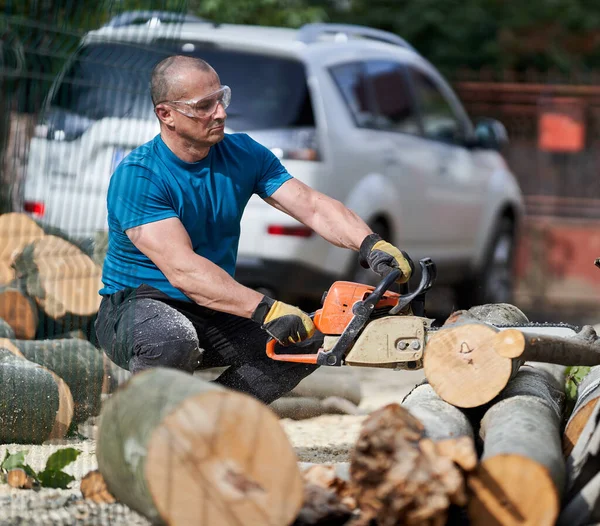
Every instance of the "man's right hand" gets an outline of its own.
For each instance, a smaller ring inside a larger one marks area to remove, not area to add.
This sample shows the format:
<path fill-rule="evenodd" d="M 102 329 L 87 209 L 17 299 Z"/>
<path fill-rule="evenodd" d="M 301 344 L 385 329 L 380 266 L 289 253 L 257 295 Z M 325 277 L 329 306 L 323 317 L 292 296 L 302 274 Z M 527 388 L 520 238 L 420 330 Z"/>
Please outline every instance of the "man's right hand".
<path fill-rule="evenodd" d="M 252 315 L 251 319 L 259 323 L 264 330 L 281 344 L 299 343 L 304 340 L 311 337 L 315 331 L 315 326 L 311 318 L 299 308 L 287 304 L 264 296 Z"/>

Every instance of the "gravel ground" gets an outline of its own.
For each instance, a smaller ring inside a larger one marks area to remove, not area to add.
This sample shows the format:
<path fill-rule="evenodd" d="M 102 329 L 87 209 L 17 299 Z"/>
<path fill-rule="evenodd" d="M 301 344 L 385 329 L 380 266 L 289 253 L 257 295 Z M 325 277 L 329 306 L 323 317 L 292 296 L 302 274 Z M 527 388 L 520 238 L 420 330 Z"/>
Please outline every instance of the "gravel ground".
<path fill-rule="evenodd" d="M 11 453 L 27 450 L 26 462 L 36 471 L 42 470 L 48 457 L 59 448 L 72 447 L 82 451 L 77 460 L 64 469 L 76 478 L 67 490 L 42 489 L 34 490 L 22 490 L 10 488 L 7 484 L 0 484 L 0 526 L 26 525 L 95 526 L 149 526 L 146 520 L 122 504 L 99 505 L 83 500 L 79 488 L 80 481 L 88 472 L 97 468 L 94 437 L 95 427 L 92 420 L 85 426 L 80 426 L 79 432 L 87 438 L 76 440 L 65 440 L 38 446 L 28 445 L 0 445 L 0 460 L 7 450 Z M 388 403 L 401 401 L 404 395 L 423 378 L 422 372 L 400 372 L 372 369 L 356 369 L 361 379 L 362 399 L 360 407 L 365 415 L 326 415 L 303 421 L 281 420 L 282 424 L 301 462 L 322 463 L 347 462 L 352 447 L 358 435 L 362 423 L 369 412 Z"/>

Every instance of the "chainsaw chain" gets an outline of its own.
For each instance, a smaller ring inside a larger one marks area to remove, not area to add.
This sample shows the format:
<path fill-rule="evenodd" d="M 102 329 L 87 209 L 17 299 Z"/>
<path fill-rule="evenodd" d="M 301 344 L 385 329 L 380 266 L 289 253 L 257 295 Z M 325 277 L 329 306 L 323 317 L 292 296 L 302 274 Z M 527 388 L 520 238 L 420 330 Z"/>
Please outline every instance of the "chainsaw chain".
<path fill-rule="evenodd" d="M 562 322 L 551 323 L 553 322 L 534 322 L 520 323 L 498 324 L 492 324 L 485 322 L 486 323 L 500 329 L 509 328 L 513 328 L 517 329 L 522 328 L 565 328 L 573 330 L 575 333 L 579 333 L 582 327 L 571 324 Z M 442 326 L 432 326 L 427 328 L 428 332 L 435 331 L 445 328 Z"/>

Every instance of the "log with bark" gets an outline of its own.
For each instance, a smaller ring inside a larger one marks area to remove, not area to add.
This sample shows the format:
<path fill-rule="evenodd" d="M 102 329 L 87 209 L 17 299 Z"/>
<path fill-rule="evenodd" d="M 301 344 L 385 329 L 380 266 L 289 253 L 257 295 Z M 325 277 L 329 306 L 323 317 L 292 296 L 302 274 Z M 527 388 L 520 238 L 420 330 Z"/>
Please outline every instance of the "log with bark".
<path fill-rule="evenodd" d="M 262 525 L 284 526 L 290 524 L 298 514 L 303 500 L 303 483 L 295 453 L 277 418 L 267 407 L 251 397 L 172 369 L 156 368 L 133 376 L 130 381 L 107 400 L 101 414 L 97 437 L 97 456 L 99 469 L 105 479 L 109 492 L 122 502 L 154 522 L 175 525 Z"/>
<path fill-rule="evenodd" d="M 46 369 L 25 359 L 8 340 L 0 340 L 0 423 L 0 443 L 27 443 L 38 444 L 50 439 L 62 439 L 66 434 L 71 424 L 73 413 L 73 401 L 68 387 L 57 375 Z"/>
<path fill-rule="evenodd" d="M 511 525 L 553 525 L 558 515 L 565 482 L 565 466 L 562 454 L 560 431 L 564 399 L 564 368 L 555 366 L 554 371 L 525 365 L 509 383 L 503 392 L 486 412 L 481 422 L 480 435 L 484 442 L 482 459 L 475 473 L 469 477 L 469 486 L 473 494 L 469 503 L 469 518 L 474 526 L 494 524 Z"/>
<path fill-rule="evenodd" d="M 600 365 L 592 368 L 582 381 L 577 388 L 577 398 L 573 409 L 565 427 L 563 439 L 563 447 L 565 455 L 568 456 L 577 442 L 587 422 L 595 408 L 600 398 Z"/>
<path fill-rule="evenodd" d="M 98 291 L 101 286 L 101 268 L 77 246 L 57 236 L 48 235 L 27 245 L 15 260 L 14 265 L 18 279 L 24 282 L 28 295 L 34 298 L 47 317 L 70 328 L 77 328 L 69 319 L 86 319 L 97 313 L 100 301 Z"/>
<path fill-rule="evenodd" d="M 102 352 L 86 340 L 74 339 L 54 340 L 12 340 L 13 345 L 18 348 L 26 359 L 43 366 L 56 374 L 66 382 L 73 396 L 74 408 L 73 423 L 79 423 L 85 421 L 88 417 L 99 415 L 101 407 L 101 397 L 104 380 L 104 362 Z"/>
<path fill-rule="evenodd" d="M 14 331 L 8 322 L 7 322 L 1 318 L 0 319 L 0 338 L 5 338 L 14 339 L 15 335 Z"/>
<path fill-rule="evenodd" d="M 43 237 L 44 233 L 43 229 L 34 222 L 31 218 L 24 214 L 18 213 L 6 213 L 0 215 L 0 286 L 9 284 L 15 279 L 15 272 L 12 265 L 15 258 L 25 246 L 34 241 Z"/>
<path fill-rule="evenodd" d="M 352 522 L 352 526 L 369 525 L 373 521 L 378 524 L 394 525 L 442 525 L 446 523 L 449 508 L 453 504 L 464 507 L 467 499 L 463 473 L 445 453 L 449 451 L 455 453 L 455 448 L 448 448 L 448 444 L 441 448 L 426 436 L 424 426 L 404 408 L 397 404 L 391 404 L 372 413 L 364 423 L 352 454 L 350 467 L 351 487 L 362 515 Z M 471 458 L 475 457 L 473 441 L 466 437 L 472 450 Z"/>
<path fill-rule="evenodd" d="M 592 326 L 586 326 L 575 336 L 568 338 L 545 335 L 536 335 L 513 329 L 498 330 L 494 325 L 513 324 L 522 324 L 528 321 L 524 314 L 514 306 L 503 304 L 481 306 L 456 313 L 448 319 L 443 328 L 428 341 L 424 359 L 424 368 L 426 377 L 441 398 L 455 406 L 465 408 L 482 406 L 494 399 L 516 374 L 520 366 L 527 361 L 541 362 L 564 365 L 593 365 L 600 362 L 600 343 Z"/>
<path fill-rule="evenodd" d="M 38 324 L 38 310 L 35 301 L 29 297 L 24 288 L 15 283 L 5 287 L 0 287 L 0 317 L 10 325 L 14 332 L 17 339 L 28 340 L 34 339 L 36 335 Z"/>

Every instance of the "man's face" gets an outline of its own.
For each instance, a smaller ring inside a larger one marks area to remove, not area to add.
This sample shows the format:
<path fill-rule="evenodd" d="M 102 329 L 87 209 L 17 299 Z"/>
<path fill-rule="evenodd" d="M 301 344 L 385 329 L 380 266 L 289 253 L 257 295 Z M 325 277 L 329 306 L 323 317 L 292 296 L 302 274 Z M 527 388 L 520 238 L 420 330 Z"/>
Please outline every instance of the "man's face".
<path fill-rule="evenodd" d="M 164 103 L 159 106 L 165 106 L 169 109 L 167 121 L 161 119 L 178 135 L 183 139 L 197 146 L 212 146 L 223 139 L 225 121 L 227 116 L 223 104 L 217 101 L 223 99 L 223 93 L 219 78 L 214 71 L 207 72 L 195 69 L 190 69 L 181 73 L 174 79 L 172 92 L 173 100 L 182 102 Z"/>

